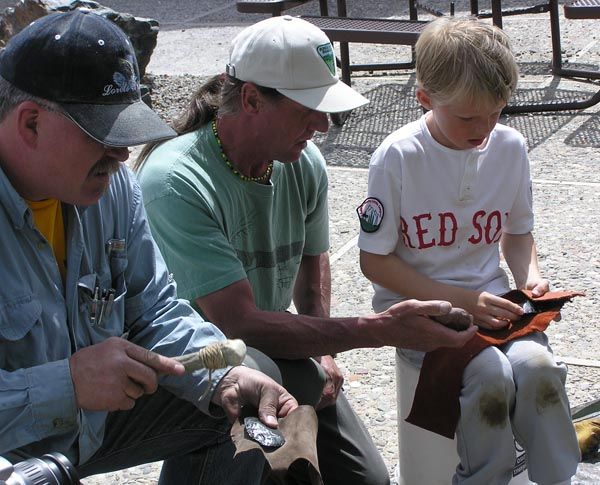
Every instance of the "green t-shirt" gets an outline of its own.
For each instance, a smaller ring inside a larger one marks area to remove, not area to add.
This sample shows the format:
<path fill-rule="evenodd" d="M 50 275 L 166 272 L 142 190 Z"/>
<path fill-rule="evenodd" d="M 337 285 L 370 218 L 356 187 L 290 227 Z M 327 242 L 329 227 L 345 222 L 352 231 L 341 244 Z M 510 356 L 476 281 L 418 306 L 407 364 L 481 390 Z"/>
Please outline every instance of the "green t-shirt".
<path fill-rule="evenodd" d="M 271 184 L 267 185 L 242 180 L 229 169 L 223 160 L 209 123 L 193 132 L 163 143 L 152 152 L 142 167 L 139 177 L 152 232 L 178 285 L 179 295 L 192 301 L 246 278 L 250 281 L 258 309 L 270 311 L 285 311 L 291 303 L 294 285 L 302 255 L 317 255 L 329 250 L 328 232 L 327 179 L 325 162 L 317 147 L 310 142 L 297 162 L 289 163 L 274 162 Z"/>

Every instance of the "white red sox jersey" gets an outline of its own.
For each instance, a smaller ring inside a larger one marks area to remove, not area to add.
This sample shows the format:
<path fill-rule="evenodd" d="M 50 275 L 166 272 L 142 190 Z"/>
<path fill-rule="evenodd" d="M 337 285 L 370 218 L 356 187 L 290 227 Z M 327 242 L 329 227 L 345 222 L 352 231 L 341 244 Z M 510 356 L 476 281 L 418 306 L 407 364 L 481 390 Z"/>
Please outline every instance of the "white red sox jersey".
<path fill-rule="evenodd" d="M 465 150 L 454 150 L 439 144 L 430 134 L 423 115 L 420 119 L 405 126 L 388 136 L 373 154 L 370 164 L 367 198 L 357 209 L 361 226 L 358 247 L 367 252 L 384 255 L 394 253 L 415 269 L 433 279 L 450 285 L 500 294 L 509 289 L 507 276 L 500 266 L 499 241 L 502 233 L 525 234 L 533 229 L 532 195 L 529 165 L 524 138 L 515 129 L 497 124 L 484 147 Z M 374 307 L 377 312 L 405 298 L 375 284 Z"/>

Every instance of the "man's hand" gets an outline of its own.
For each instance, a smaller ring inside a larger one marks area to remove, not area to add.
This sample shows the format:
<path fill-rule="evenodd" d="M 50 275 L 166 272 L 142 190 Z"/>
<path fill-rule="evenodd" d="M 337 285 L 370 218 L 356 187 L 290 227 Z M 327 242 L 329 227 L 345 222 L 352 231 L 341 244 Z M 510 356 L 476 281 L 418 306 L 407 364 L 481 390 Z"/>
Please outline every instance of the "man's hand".
<path fill-rule="evenodd" d="M 441 347 L 461 347 L 475 335 L 477 327 L 471 324 L 464 331 L 458 331 L 448 328 L 428 317 L 448 314 L 452 308 L 449 302 L 434 300 L 429 301 L 407 300 L 392 306 L 387 310 L 377 315 L 380 322 L 380 326 L 373 325 L 373 328 L 382 344 L 420 351 L 428 352 Z"/>
<path fill-rule="evenodd" d="M 154 393 L 158 386 L 158 374 L 182 375 L 185 370 L 182 364 L 118 337 L 112 337 L 98 344 L 83 348 L 72 355 L 69 364 L 78 408 L 96 411 L 106 411 L 127 410 L 133 408 L 135 401 L 144 395 Z"/>
<path fill-rule="evenodd" d="M 320 401 L 315 405 L 315 411 L 335 404 L 338 395 L 342 387 L 344 380 L 343 376 L 333 357 L 329 355 L 315 358 L 323 368 L 327 376 L 326 381 Z"/>
<path fill-rule="evenodd" d="M 449 313 L 440 315 L 429 315 L 429 317 L 447 327 L 458 331 L 465 330 L 473 324 L 473 316 L 464 309 L 453 307 Z"/>
<path fill-rule="evenodd" d="M 272 428 L 278 428 L 277 417 L 284 417 L 291 411 L 298 407 L 298 403 L 285 389 L 263 373 L 243 366 L 239 366 L 231 369 L 223 378 L 218 385 L 212 397 L 212 402 L 222 407 L 231 423 L 240 415 L 241 407 L 245 404 L 250 404 L 258 408 L 258 417 L 266 425 Z"/>

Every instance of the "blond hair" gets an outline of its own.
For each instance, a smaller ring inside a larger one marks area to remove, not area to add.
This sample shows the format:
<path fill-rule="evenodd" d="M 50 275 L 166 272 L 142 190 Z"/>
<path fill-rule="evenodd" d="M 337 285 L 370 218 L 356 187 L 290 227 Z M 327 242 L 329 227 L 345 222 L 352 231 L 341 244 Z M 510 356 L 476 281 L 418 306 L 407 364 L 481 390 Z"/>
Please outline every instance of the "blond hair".
<path fill-rule="evenodd" d="M 418 85 L 436 102 L 442 104 L 465 101 L 475 102 L 482 101 L 499 101 L 508 102 L 516 87 L 518 79 L 518 68 L 510 44 L 508 36 L 499 28 L 483 22 L 468 18 L 441 17 L 428 24 L 419 37 L 415 47 L 416 53 L 416 72 Z"/>

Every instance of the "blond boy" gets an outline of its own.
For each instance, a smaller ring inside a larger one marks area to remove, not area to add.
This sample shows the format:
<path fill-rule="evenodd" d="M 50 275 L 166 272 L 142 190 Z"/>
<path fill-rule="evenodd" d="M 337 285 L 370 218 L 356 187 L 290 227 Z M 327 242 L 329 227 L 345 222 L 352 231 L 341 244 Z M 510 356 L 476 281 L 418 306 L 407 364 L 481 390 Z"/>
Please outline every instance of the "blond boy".
<path fill-rule="evenodd" d="M 525 141 L 516 130 L 496 123 L 517 84 L 518 70 L 506 34 L 491 25 L 468 19 L 439 18 L 426 27 L 416 46 L 418 87 L 415 96 L 428 113 L 388 136 L 374 154 L 370 162 L 368 196 L 359 208 L 361 268 L 375 286 L 374 307 L 377 312 L 407 298 L 445 300 L 472 313 L 479 328 L 500 329 L 523 314 L 521 307 L 499 296 L 509 290 L 509 279 L 500 265 L 500 249 L 518 288 L 527 289 L 539 296 L 549 291 L 549 282 L 540 275 L 534 241 L 531 181 Z M 497 347 L 489 347 L 474 358 L 465 369 L 460 399 L 461 415 L 456 431 L 460 461 L 452 482 L 461 484 L 508 483 L 515 463 L 513 434 L 527 451 L 530 478 L 540 484 L 570 483 L 580 457 L 565 390 L 566 367 L 555 362 L 545 334 L 537 333 Z M 482 405 L 491 395 L 503 419 L 491 426 L 482 417 Z M 423 353 L 399 350 L 400 355 L 418 366 L 422 361 Z M 541 400 L 541 392 L 551 393 L 553 399 Z"/>

